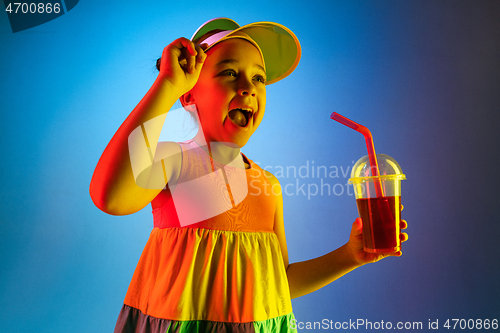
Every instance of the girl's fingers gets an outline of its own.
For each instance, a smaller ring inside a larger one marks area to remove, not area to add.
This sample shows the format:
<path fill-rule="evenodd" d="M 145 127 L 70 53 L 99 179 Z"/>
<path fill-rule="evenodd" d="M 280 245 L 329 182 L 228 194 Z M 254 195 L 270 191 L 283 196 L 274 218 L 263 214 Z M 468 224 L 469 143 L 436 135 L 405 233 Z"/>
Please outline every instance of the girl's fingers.
<path fill-rule="evenodd" d="M 396 251 L 398 252 L 388 253 L 384 253 L 380 254 L 377 260 L 378 261 L 390 256 L 394 256 L 398 257 L 402 255 L 402 251 Z"/>
<path fill-rule="evenodd" d="M 207 56 L 203 49 L 201 45 L 196 45 L 197 54 L 196 58 L 195 69 L 198 73 L 200 72 L 205 60 Z"/>
<path fill-rule="evenodd" d="M 197 53 L 196 60 L 197 63 L 203 63 L 206 57 L 206 55 L 202 47 L 202 45 L 196 45 L 196 49 Z"/>
<path fill-rule="evenodd" d="M 208 44 L 203 44 L 199 45 L 195 44 L 191 41 L 185 38 L 179 38 L 170 44 L 164 51 L 163 57 L 165 57 L 166 53 L 170 51 L 177 59 L 177 61 L 182 69 L 187 73 L 192 74 L 196 70 L 200 69 L 199 64 L 202 64 L 206 60 L 206 55 L 204 51 L 208 46 Z"/>
<path fill-rule="evenodd" d="M 194 70 L 195 63 L 196 61 L 196 57 L 198 53 L 196 50 L 195 44 L 191 41 L 185 38 L 179 38 L 174 41 L 169 45 L 173 48 L 172 51 L 178 59 L 178 62 L 185 72 L 192 73 Z"/>
<path fill-rule="evenodd" d="M 180 38 L 176 40 L 175 40 L 173 44 L 173 45 L 182 50 L 188 51 L 186 52 L 186 56 L 188 54 L 192 56 L 196 56 L 196 51 L 195 44 L 191 41 L 185 38 Z"/>
<path fill-rule="evenodd" d="M 356 234 L 362 234 L 362 230 L 363 226 L 362 219 L 358 217 L 359 218 L 356 218 L 353 224 L 353 232 L 354 230 Z"/>
<path fill-rule="evenodd" d="M 193 42 L 185 38 L 178 38 L 164 48 L 160 62 L 158 67 L 160 72 L 159 77 L 167 81 L 168 81 L 181 91 L 188 92 L 196 83 L 201 71 L 201 69 L 206 58 L 206 54 L 203 50 L 203 46 L 194 44 Z"/>
<path fill-rule="evenodd" d="M 390 256 L 394 256 L 398 257 L 402 255 L 402 251 L 398 251 L 390 254 L 387 255 Z"/>
<path fill-rule="evenodd" d="M 182 57 L 185 62 L 185 66 L 183 66 L 184 70 L 188 73 L 192 73 L 194 71 L 195 57 L 195 56 L 190 53 L 189 49 L 185 47 L 186 48 L 181 49 L 182 55 Z"/>
<path fill-rule="evenodd" d="M 198 54 L 198 51 L 196 50 L 196 46 L 192 41 L 186 39 L 182 41 L 186 51 L 184 54 L 187 61 L 187 70 L 189 73 L 193 73 L 195 68 L 196 62 L 196 58 Z"/>
<path fill-rule="evenodd" d="M 407 240 L 408 240 L 408 234 L 406 233 L 401 233 L 400 236 L 400 240 L 403 242 Z M 402 229 L 406 229 L 408 225 L 406 221 L 405 220 L 401 220 L 400 223 L 400 228 Z"/>

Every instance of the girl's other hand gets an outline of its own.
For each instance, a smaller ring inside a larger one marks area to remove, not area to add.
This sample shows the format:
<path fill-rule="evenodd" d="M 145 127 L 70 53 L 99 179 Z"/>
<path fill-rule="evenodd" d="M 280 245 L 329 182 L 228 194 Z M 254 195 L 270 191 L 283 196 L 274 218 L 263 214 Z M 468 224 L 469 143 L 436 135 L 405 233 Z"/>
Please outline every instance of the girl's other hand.
<path fill-rule="evenodd" d="M 207 47 L 207 44 L 198 45 L 185 38 L 179 38 L 164 48 L 161 59 L 160 66 L 160 72 L 159 77 L 170 83 L 173 89 L 178 91 L 179 96 L 184 94 L 193 88 L 199 77 L 206 55 L 204 51 Z"/>
<path fill-rule="evenodd" d="M 363 265 L 367 263 L 371 263 L 376 262 L 388 256 L 401 256 L 402 252 L 400 251 L 392 253 L 388 253 L 380 254 L 365 252 L 363 249 L 363 237 L 362 233 L 363 223 L 361 218 L 357 218 L 353 223 L 349 240 L 347 244 L 348 248 L 350 251 L 356 264 Z M 409 239 L 407 233 L 401 233 L 400 236 L 401 242 L 404 242 Z M 401 230 L 406 229 L 407 227 L 407 222 L 404 220 L 400 220 L 400 226 Z"/>

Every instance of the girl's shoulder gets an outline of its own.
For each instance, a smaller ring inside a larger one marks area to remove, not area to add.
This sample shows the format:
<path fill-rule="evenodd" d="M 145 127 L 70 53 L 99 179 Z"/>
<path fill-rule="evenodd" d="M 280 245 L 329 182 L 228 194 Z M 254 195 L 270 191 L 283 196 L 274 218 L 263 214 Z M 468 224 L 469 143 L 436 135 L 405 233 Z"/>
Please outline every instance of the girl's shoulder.
<path fill-rule="evenodd" d="M 264 177 L 272 186 L 276 186 L 276 187 L 280 186 L 280 184 L 277 178 L 269 171 L 260 167 L 257 163 L 254 162 L 245 155 L 243 155 L 244 159 L 248 160 L 251 166 L 264 176 Z"/>
<path fill-rule="evenodd" d="M 268 170 L 264 170 L 263 168 L 264 174 L 269 182 L 274 186 L 280 186 L 279 180 L 270 172 Z"/>

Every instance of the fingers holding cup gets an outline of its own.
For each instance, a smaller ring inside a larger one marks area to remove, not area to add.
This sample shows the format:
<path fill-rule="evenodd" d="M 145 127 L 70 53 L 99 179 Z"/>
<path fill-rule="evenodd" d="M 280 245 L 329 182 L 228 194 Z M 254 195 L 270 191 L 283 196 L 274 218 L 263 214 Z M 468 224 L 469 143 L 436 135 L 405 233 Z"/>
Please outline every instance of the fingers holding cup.
<path fill-rule="evenodd" d="M 408 223 L 404 220 L 401 220 L 400 223 L 400 229 L 403 230 L 407 228 L 408 227 Z M 401 242 L 404 242 L 408 240 L 408 234 L 406 233 L 401 233 L 399 237 L 400 237 Z"/>
<path fill-rule="evenodd" d="M 409 224 L 405 221 L 407 220 L 400 220 L 400 229 L 402 230 L 407 229 L 408 225 Z"/>

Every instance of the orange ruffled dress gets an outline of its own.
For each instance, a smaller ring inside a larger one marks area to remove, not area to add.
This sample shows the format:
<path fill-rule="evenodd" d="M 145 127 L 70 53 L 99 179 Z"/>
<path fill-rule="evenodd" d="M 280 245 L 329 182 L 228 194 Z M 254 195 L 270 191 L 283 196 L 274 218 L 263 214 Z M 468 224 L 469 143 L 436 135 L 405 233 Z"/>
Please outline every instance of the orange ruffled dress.
<path fill-rule="evenodd" d="M 270 184 L 261 168 L 248 159 L 251 168 L 245 170 L 249 193 L 237 204 L 227 211 L 194 224 L 181 226 L 175 206 L 179 208 L 179 202 L 175 204 L 169 189 L 164 190 L 152 201 L 154 222 L 154 227 L 135 271 L 116 325 L 115 332 L 180 332 L 294 332 L 291 323 L 293 316 L 288 283 L 279 242 L 273 230 L 276 200 L 270 189 Z M 179 182 L 204 176 L 213 172 L 219 172 L 228 166 L 220 165 L 209 157 L 193 140 L 180 143 L 182 150 L 182 163 Z"/>

